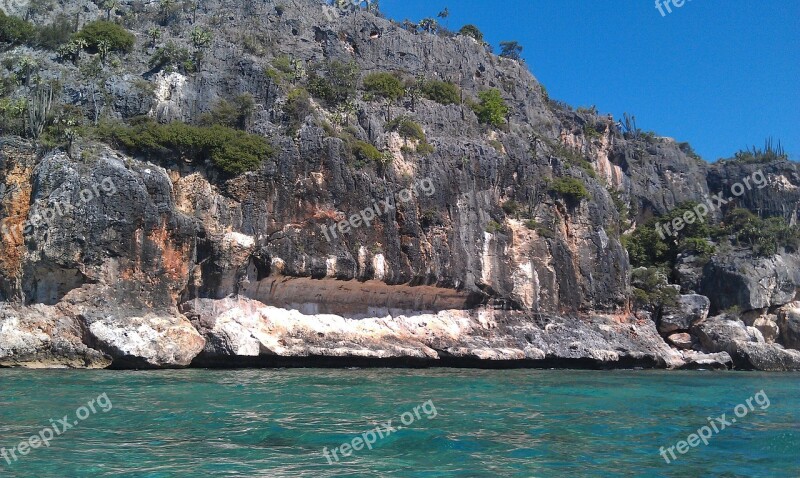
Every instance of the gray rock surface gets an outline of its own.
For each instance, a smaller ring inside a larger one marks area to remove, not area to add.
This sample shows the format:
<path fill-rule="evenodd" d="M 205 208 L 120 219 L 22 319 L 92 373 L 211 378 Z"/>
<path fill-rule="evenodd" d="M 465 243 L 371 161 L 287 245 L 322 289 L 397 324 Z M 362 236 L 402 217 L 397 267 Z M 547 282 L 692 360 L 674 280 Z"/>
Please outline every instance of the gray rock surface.
<path fill-rule="evenodd" d="M 697 336 L 705 351 L 712 353 L 726 352 L 731 356 L 736 367 L 740 368 L 775 371 L 800 370 L 800 352 L 792 349 L 786 349 L 775 343 L 767 344 L 759 331 L 752 327 L 747 327 L 741 320 L 725 315 L 721 315 L 707 319 L 693 327 L 693 334 Z"/>
<path fill-rule="evenodd" d="M 796 254 L 783 253 L 767 258 L 753 258 L 749 251 L 735 251 L 728 255 L 716 255 L 705 267 L 700 292 L 709 297 L 714 311 L 720 311 L 736 306 L 745 311 L 779 306 L 792 301 L 800 284 L 798 277 L 800 262 Z"/>
<path fill-rule="evenodd" d="M 705 319 L 708 315 L 710 307 L 710 302 L 707 297 L 695 294 L 678 296 L 676 306 L 665 306 L 660 319 L 658 329 L 663 334 L 669 334 L 676 331 L 688 331 L 692 325 Z"/>

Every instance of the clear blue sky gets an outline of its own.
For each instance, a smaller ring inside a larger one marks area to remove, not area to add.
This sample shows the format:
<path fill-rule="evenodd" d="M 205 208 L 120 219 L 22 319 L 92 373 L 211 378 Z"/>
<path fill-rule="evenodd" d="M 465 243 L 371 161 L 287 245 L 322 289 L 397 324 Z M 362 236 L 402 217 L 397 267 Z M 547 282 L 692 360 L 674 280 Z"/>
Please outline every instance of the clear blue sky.
<path fill-rule="evenodd" d="M 779 138 L 792 159 L 800 161 L 800 0 L 717 0 L 692 0 L 662 17 L 651 0 L 381 0 L 381 8 L 388 17 L 400 20 L 433 17 L 446 6 L 451 15 L 444 23 L 455 31 L 468 22 L 478 26 L 498 52 L 499 41 L 516 40 L 524 46 L 523 56 L 534 75 L 545 85 L 550 96 L 576 106 L 596 105 L 600 112 L 621 117 L 624 111 L 636 115 L 638 127 L 689 142 L 704 159 L 714 161 L 750 145 L 762 146 L 766 137 Z"/>

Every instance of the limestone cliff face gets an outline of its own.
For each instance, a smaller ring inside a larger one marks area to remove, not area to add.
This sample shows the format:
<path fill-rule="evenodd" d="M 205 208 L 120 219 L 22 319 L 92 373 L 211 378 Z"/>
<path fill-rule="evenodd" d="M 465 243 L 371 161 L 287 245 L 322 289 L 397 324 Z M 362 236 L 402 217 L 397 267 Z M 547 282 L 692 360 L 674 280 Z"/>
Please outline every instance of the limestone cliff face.
<path fill-rule="evenodd" d="M 398 24 L 363 11 L 326 17 L 318 1 L 297 0 L 257 3 L 207 1 L 194 11 L 177 11 L 158 41 L 190 48 L 190 30 L 201 25 L 215 34 L 193 74 L 152 69 L 146 31 L 160 19 L 156 6 L 124 1 L 114 13 L 137 35 L 137 48 L 120 62 L 88 80 L 86 69 L 46 52 L 17 47 L 2 54 L 35 56 L 42 76 L 62 79 L 57 101 L 80 109 L 90 124 L 99 114 L 124 121 L 145 114 L 161 122 L 197 122 L 218 100 L 249 92 L 257 103 L 246 129 L 267 138 L 277 152 L 254 171 L 231 177 L 195 158 L 140 158 L 85 137 L 76 140 L 70 151 L 37 149 L 28 141 L 6 135 L 0 144 L 0 179 L 8 191 L 0 202 L 4 233 L 0 246 L 0 297 L 9 307 L 0 318 L 0 365 L 158 367 L 244 363 L 236 357 L 354 357 L 421 361 L 495 361 L 533 365 L 727 367 L 733 360 L 722 347 L 680 352 L 659 338 L 655 322 L 634 317 L 630 304 L 630 264 L 620 241 L 627 206 L 635 223 L 719 189 L 745 172 L 728 165 L 709 165 L 691 157 L 669 138 L 631 138 L 608 118 L 573 111 L 548 100 L 525 66 L 490 54 L 473 39 L 409 32 Z M 361 76 L 384 70 L 456 83 L 470 99 L 486 88 L 498 88 L 510 108 L 507 128 L 482 126 L 470 107 L 408 97 L 392 105 L 358 97 L 344 114 L 313 98 L 311 112 L 294 131 L 284 111 L 289 87 L 278 87 L 265 70 L 282 56 L 290 56 L 299 79 L 310 66 L 330 60 L 355 61 Z M 770 186 L 742 199 L 744 207 L 795 218 L 800 198 L 795 164 L 770 165 Z M 388 167 L 354 164 L 344 141 L 330 130 L 346 131 L 393 156 Z M 407 116 L 420 124 L 434 152 L 414 154 L 396 133 L 386 131 L 387 117 Z M 714 280 L 721 280 L 751 299 L 747 286 L 782 274 L 772 262 L 756 280 L 728 281 L 713 268 L 696 272 L 699 294 L 713 296 Z M 333 234 L 330 226 L 388 199 L 392 207 L 366 225 Z M 768 311 L 792 301 L 798 278 L 791 268 L 778 294 L 749 304 Z M 589 198 L 575 201 L 550 191 L 553 180 L 569 176 L 585 184 Z M 90 3 L 79 15 L 83 23 L 102 14 Z M 23 230 L 20 226 L 35 217 L 46 218 Z M 800 357 L 784 367 L 800 369 Z"/>

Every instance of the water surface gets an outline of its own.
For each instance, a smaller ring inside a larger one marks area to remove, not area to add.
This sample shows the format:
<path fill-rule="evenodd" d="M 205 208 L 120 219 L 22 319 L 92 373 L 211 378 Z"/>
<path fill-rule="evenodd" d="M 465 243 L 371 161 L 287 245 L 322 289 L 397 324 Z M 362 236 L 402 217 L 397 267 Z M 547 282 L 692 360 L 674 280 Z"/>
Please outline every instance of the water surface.
<path fill-rule="evenodd" d="M 699 477 L 800 477 L 800 376 L 794 374 L 633 371 L 499 370 L 280 369 L 276 370 L 84 371 L 35 371 L 0 369 L 0 446 L 8 450 L 66 416 L 77 425 L 9 464 L 0 457 L 0 477 L 192 477 L 199 476 L 266 477 L 400 476 L 405 477 L 626 477 L 630 476 Z M 754 409 L 708 439 L 667 465 L 658 448 L 673 446 L 708 423 L 707 417 L 735 417 L 734 408 L 762 390 L 770 402 L 764 409 L 751 399 Z M 330 463 L 322 453 L 348 443 L 392 419 L 392 427 L 402 426 L 402 418 L 411 423 L 366 447 Z"/>

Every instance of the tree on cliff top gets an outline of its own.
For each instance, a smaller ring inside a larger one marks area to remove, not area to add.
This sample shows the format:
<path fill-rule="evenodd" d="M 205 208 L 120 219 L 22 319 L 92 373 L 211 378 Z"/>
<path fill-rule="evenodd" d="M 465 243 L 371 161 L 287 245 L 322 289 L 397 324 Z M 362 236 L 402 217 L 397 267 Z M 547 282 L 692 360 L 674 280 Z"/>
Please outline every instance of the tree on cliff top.
<path fill-rule="evenodd" d="M 505 41 L 500 43 L 501 51 L 500 56 L 503 57 L 512 59 L 517 61 L 521 60 L 521 54 L 524 48 L 516 41 Z"/>

